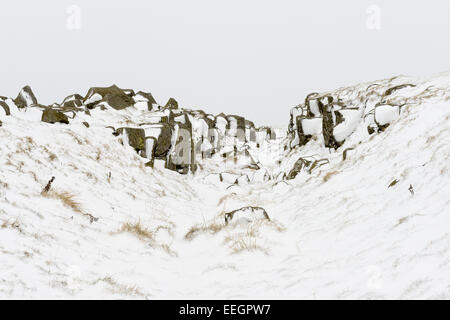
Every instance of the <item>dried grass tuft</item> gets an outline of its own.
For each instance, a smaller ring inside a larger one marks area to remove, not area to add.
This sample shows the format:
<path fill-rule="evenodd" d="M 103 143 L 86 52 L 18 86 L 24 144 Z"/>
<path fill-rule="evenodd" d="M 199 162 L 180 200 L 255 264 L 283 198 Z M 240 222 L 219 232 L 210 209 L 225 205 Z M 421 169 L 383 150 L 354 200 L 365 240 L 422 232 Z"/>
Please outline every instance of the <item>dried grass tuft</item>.
<path fill-rule="evenodd" d="M 186 234 L 185 233 L 184 239 L 190 241 L 192 240 L 201 234 L 215 234 L 219 232 L 226 227 L 225 223 L 212 223 L 208 224 L 204 223 L 206 224 L 200 224 L 192 226 Z"/>
<path fill-rule="evenodd" d="M 81 206 L 79 202 L 75 200 L 75 195 L 72 194 L 68 192 L 48 191 L 50 192 L 44 193 L 46 197 L 60 200 L 65 206 L 70 208 L 74 211 L 78 213 L 83 213 Z"/>
<path fill-rule="evenodd" d="M 98 280 L 93 283 L 95 284 L 99 282 L 103 282 L 109 285 L 113 293 L 116 293 L 124 295 L 140 296 L 144 296 L 144 295 L 136 285 L 127 285 L 119 283 L 111 276 L 105 276 L 105 277 Z"/>
<path fill-rule="evenodd" d="M 161 244 L 157 242 L 156 237 L 157 233 L 161 230 L 166 230 L 170 236 L 174 236 L 172 230 L 170 226 L 165 226 L 161 225 L 157 227 L 154 230 L 144 227 L 140 220 L 134 222 L 129 222 L 123 223 L 119 231 L 117 232 L 121 233 L 125 232 L 136 236 L 139 240 L 147 242 L 154 248 L 158 248 L 161 249 L 170 255 L 175 257 L 179 255 L 171 249 L 169 244 Z"/>
<path fill-rule="evenodd" d="M 326 173 L 324 177 L 323 178 L 323 182 L 327 182 L 330 178 L 339 173 L 338 171 L 331 171 L 327 173 Z"/>
<path fill-rule="evenodd" d="M 43 192 L 41 193 L 44 197 L 56 199 L 60 200 L 66 207 L 70 208 L 75 212 L 87 217 L 90 221 L 90 223 L 97 221 L 98 221 L 98 218 L 93 216 L 89 213 L 84 212 L 82 208 L 80 203 L 75 199 L 75 195 L 72 194 L 68 192 L 48 191 L 47 192 Z"/>
<path fill-rule="evenodd" d="M 150 242 L 154 242 L 154 232 L 149 229 L 145 228 L 142 224 L 140 220 L 136 221 L 138 222 L 127 222 L 123 224 L 120 230 L 120 232 L 125 232 L 130 233 L 137 236 L 140 240 L 149 240 Z"/>

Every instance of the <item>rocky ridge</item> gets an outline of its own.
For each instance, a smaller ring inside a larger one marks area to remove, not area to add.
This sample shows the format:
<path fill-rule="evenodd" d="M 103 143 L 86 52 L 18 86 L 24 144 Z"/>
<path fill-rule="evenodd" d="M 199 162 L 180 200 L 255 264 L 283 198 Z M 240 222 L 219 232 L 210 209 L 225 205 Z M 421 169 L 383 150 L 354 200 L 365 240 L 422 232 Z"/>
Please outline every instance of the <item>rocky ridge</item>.
<path fill-rule="evenodd" d="M 399 119 L 403 109 L 422 103 L 449 98 L 447 74 L 427 79 L 417 79 L 401 76 L 342 88 L 328 92 L 308 94 L 303 103 L 292 108 L 287 130 L 268 127 L 256 127 L 253 122 L 240 116 L 221 113 L 217 115 L 207 113 L 202 110 L 180 108 L 175 98 L 170 98 L 164 106 L 158 104 L 151 93 L 120 88 L 116 86 L 90 88 L 84 97 L 78 94 L 69 95 L 61 102 L 47 106 L 39 104 L 30 87 L 26 85 L 15 99 L 0 96 L 0 115 L 7 116 L 24 114 L 31 120 L 66 126 L 82 125 L 88 128 L 92 126 L 102 127 L 116 136 L 119 143 L 131 146 L 146 162 L 147 167 L 164 167 L 182 174 L 196 173 L 198 169 L 203 171 L 206 180 L 218 181 L 234 185 L 245 185 L 249 183 L 270 181 L 277 182 L 294 179 L 301 172 L 310 174 L 319 167 L 330 165 L 330 161 L 341 161 L 347 159 L 357 144 L 385 131 L 390 125 Z"/>
<path fill-rule="evenodd" d="M 147 166 L 153 167 L 155 160 L 160 160 L 166 168 L 184 174 L 196 172 L 203 159 L 210 159 L 245 158 L 248 165 L 256 165 L 247 151 L 249 147 L 255 149 L 268 140 L 275 138 L 274 132 L 268 127 L 256 128 L 253 122 L 237 115 L 227 115 L 223 113 L 216 115 L 208 114 L 201 110 L 193 110 L 180 108 L 175 98 L 170 98 L 164 106 L 159 105 L 150 93 L 125 89 L 113 85 L 109 87 L 96 87 L 90 88 L 84 97 L 78 94 L 69 95 L 61 102 L 46 106 L 38 103 L 37 99 L 29 86 L 25 86 L 15 99 L 1 97 L 0 102 L 1 109 L 5 116 L 23 113 L 31 116 L 32 120 L 45 122 L 51 124 L 77 125 L 81 123 L 88 128 L 93 125 L 102 126 L 111 130 L 112 134 L 118 137 L 120 143 L 130 145 L 143 158 L 148 159 Z"/>

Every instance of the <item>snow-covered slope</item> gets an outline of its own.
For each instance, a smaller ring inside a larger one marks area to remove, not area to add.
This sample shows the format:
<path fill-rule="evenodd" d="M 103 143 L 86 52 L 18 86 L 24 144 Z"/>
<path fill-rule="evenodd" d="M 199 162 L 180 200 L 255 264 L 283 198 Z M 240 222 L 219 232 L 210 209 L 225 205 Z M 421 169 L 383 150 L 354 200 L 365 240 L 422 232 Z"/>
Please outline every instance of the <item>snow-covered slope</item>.
<path fill-rule="evenodd" d="M 89 110 L 90 115 L 78 111 L 69 124 L 41 122 L 42 109 L 28 88 L 16 100 L 1 98 L 0 115 L 0 297 L 7 298 L 304 298 L 450 298 L 450 73 L 445 73 L 428 79 L 395 78 L 335 90 L 314 97 L 331 97 L 359 115 L 345 117 L 340 129 L 333 118 L 332 135 L 339 144 L 327 149 L 319 111 L 302 114 L 303 103 L 290 112 L 313 121 L 305 126 L 310 134 L 305 145 L 299 144 L 298 127 L 291 121 L 287 136 L 279 129 L 274 140 L 263 137 L 261 144 L 246 138 L 232 158 L 214 157 L 201 160 L 195 173 L 181 174 L 165 168 L 163 160 L 156 160 L 153 168 L 148 165 L 148 155 L 137 152 L 107 127 L 136 127 L 150 118 L 148 108 L 153 106 L 151 99 L 134 96 L 134 106 L 117 110 L 109 105 Z M 106 99 L 89 92 L 84 101 L 74 102 L 77 108 Z M 386 90 L 404 84 L 413 84 L 401 88 L 386 95 Z M 53 176 L 55 180 L 43 191 Z M 152 113 L 166 112 L 160 108 Z"/>

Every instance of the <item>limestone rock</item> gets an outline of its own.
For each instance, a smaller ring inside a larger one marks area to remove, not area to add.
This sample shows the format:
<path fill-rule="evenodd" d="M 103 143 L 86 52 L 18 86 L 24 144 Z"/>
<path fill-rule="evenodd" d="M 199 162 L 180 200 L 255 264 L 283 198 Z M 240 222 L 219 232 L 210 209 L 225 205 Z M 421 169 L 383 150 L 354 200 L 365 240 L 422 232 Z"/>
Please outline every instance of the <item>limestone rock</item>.
<path fill-rule="evenodd" d="M 144 111 L 153 111 L 156 107 L 157 103 L 156 101 L 150 93 L 139 91 L 133 97 L 134 102 L 135 100 L 134 106 L 138 109 Z"/>
<path fill-rule="evenodd" d="M 137 101 L 146 101 L 151 103 L 152 104 L 157 104 L 156 100 L 154 98 L 151 93 L 147 93 L 142 91 L 138 91 L 134 97 L 134 100 Z"/>
<path fill-rule="evenodd" d="M 339 119 L 340 118 L 336 117 L 336 114 L 334 118 L 332 114 L 333 110 L 331 105 L 328 105 L 324 106 L 322 122 L 322 129 L 325 147 L 332 148 L 336 149 L 339 148 L 342 143 L 336 140 L 333 134 L 333 130 L 337 123 L 337 119 Z"/>
<path fill-rule="evenodd" d="M 115 131 L 120 134 L 124 134 L 124 143 L 127 143 L 134 148 L 137 152 L 146 150 L 145 137 L 145 133 L 144 129 L 138 128 L 132 128 L 127 127 L 123 128 L 119 128 Z"/>
<path fill-rule="evenodd" d="M 178 109 L 178 103 L 174 98 L 170 98 L 164 107 L 164 108 L 171 109 Z"/>
<path fill-rule="evenodd" d="M 61 105 L 61 109 L 62 108 L 65 110 L 78 110 L 83 104 L 83 98 L 81 95 L 77 94 L 73 94 L 66 97 L 63 101 Z"/>
<path fill-rule="evenodd" d="M 133 93 L 126 90 L 121 89 L 115 85 L 108 87 L 96 87 L 90 88 L 83 101 L 89 108 L 93 108 L 97 104 L 102 101 L 106 102 L 113 108 L 117 110 L 121 110 L 133 105 L 135 101 L 129 96 Z"/>
<path fill-rule="evenodd" d="M 14 101 L 14 103 L 18 106 L 16 107 L 22 108 L 37 104 L 37 100 L 30 87 L 30 86 L 26 85 L 20 92 Z"/>
<path fill-rule="evenodd" d="M 60 123 L 69 124 L 69 122 L 68 118 L 65 114 L 60 111 L 54 109 L 48 108 L 47 108 L 42 112 L 42 116 L 41 121 L 54 124 L 52 123 Z"/>
<path fill-rule="evenodd" d="M 296 179 L 294 178 L 301 172 L 303 168 L 307 168 L 310 167 L 311 163 L 311 161 L 303 158 L 299 158 L 295 163 L 293 167 L 286 177 L 287 181 L 288 180 Z"/>
<path fill-rule="evenodd" d="M 4 110 L 5 114 L 6 115 L 10 115 L 10 109 L 7 103 L 3 101 L 0 100 L 0 107 Z"/>
<path fill-rule="evenodd" d="M 168 153 L 172 144 L 172 133 L 173 129 L 171 125 L 167 123 L 162 123 L 161 131 L 157 139 L 155 151 L 155 158 L 165 160 Z"/>

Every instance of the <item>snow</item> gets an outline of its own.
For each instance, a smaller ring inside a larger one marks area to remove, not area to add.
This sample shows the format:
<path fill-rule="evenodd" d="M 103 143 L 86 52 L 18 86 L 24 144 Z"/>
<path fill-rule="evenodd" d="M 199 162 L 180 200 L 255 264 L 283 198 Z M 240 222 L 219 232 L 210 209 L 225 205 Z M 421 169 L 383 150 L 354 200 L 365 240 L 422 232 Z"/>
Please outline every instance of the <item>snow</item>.
<path fill-rule="evenodd" d="M 362 114 L 362 110 L 345 110 L 341 109 L 340 111 L 344 118 L 344 122 L 336 126 L 333 131 L 333 134 L 337 141 L 343 141 L 353 133 L 356 129 L 360 122 Z"/>
<path fill-rule="evenodd" d="M 76 100 L 77 98 L 75 94 L 74 94 L 67 96 L 63 101 L 63 103 Z"/>
<path fill-rule="evenodd" d="M 11 115 L 17 114 L 19 111 L 19 110 L 15 104 L 14 103 L 12 99 L 9 98 L 4 101 L 9 107 Z"/>
<path fill-rule="evenodd" d="M 216 118 L 218 130 L 223 134 L 226 130 L 226 127 L 227 123 L 226 119 L 220 116 L 219 116 Z"/>
<path fill-rule="evenodd" d="M 144 101 L 137 101 L 134 105 L 137 109 L 143 111 L 147 111 L 148 109 L 148 102 Z"/>
<path fill-rule="evenodd" d="M 93 103 L 99 101 L 100 101 L 104 98 L 100 95 L 101 94 L 95 93 L 89 97 L 84 103 L 87 104 Z"/>
<path fill-rule="evenodd" d="M 317 135 L 321 133 L 322 129 L 322 118 L 314 118 L 310 119 L 303 119 L 301 120 L 302 126 L 303 131 L 305 135 Z"/>
<path fill-rule="evenodd" d="M 156 159 L 153 170 L 128 144 L 122 145 L 106 126 L 133 128 L 150 117 L 138 111 L 93 109 L 90 116 L 79 113 L 69 125 L 40 123 L 39 108 L 11 109 L 11 116 L 1 116 L 0 143 L 0 298 L 207 299 L 215 298 L 232 299 L 252 298 L 277 299 L 450 299 L 450 162 L 450 74 L 446 73 L 426 79 L 398 78 L 339 89 L 331 93 L 351 101 L 358 101 L 359 94 L 368 92 L 367 86 L 382 93 L 391 86 L 408 81 L 417 85 L 396 91 L 374 110 L 377 123 L 392 123 L 382 132 L 368 135 L 366 124 L 356 112 L 370 113 L 375 106 L 340 112 L 345 116 L 344 145 L 336 150 L 325 148 L 320 133 L 304 146 L 286 150 L 282 146 L 290 143 L 289 136 L 277 134 L 277 140 L 266 140 L 261 148 L 249 152 L 261 162 L 259 171 L 219 162 L 220 156 L 205 160 L 196 174 L 181 175 L 164 168 L 164 162 Z M 226 212 L 249 206 L 264 208 L 271 221 L 224 225 Z M 289 171 L 300 156 L 310 160 L 329 159 L 324 165 L 309 171 L 303 169 L 294 180 L 267 179 Z M 82 211 L 98 218 L 94 223 L 56 197 L 42 195 L 41 191 L 53 175 L 55 180 L 50 189 L 55 192 L 72 194 Z M 124 224 L 138 224 L 151 231 L 152 238 L 145 238 L 124 230 Z M 351 147 L 346 160 L 342 160 L 344 150 Z M 195 129 L 202 133 L 204 125 L 199 123 Z M 90 129 L 82 125 L 83 121 L 90 122 Z M 395 110 L 405 99 L 408 103 Z"/>
<path fill-rule="evenodd" d="M 397 119 L 398 119 L 400 112 L 399 106 L 384 105 L 380 105 L 380 106 L 375 107 L 375 120 L 378 124 L 383 125 L 388 124 Z"/>

